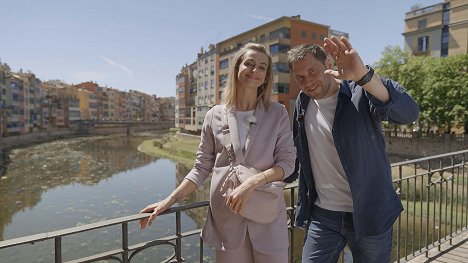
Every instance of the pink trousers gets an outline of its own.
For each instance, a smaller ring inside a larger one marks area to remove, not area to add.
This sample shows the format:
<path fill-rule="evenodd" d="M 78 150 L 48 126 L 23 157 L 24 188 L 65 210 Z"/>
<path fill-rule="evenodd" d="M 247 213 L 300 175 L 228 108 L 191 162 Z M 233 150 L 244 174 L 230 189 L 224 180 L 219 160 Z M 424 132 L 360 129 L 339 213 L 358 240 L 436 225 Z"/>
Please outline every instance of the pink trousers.
<path fill-rule="evenodd" d="M 264 254 L 257 251 L 252 247 L 251 241 L 248 232 L 242 246 L 237 250 L 228 252 L 220 250 L 216 250 L 216 262 L 219 263 L 274 263 L 288 263 L 288 249 L 278 251 L 272 254 Z"/>

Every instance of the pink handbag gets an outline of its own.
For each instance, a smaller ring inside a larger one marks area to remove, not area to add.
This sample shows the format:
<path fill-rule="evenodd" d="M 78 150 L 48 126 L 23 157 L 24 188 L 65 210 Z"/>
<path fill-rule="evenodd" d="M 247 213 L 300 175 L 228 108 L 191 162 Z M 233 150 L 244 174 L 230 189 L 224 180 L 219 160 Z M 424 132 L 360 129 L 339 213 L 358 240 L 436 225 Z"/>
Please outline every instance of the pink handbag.
<path fill-rule="evenodd" d="M 256 188 L 253 192 L 250 198 L 239 213 L 244 217 L 255 222 L 265 224 L 270 223 L 276 219 L 279 214 L 281 208 L 280 203 L 283 199 L 280 197 L 283 195 L 283 191 L 286 184 L 278 181 L 279 182 L 272 182 Z M 236 167 L 237 173 L 237 177 L 241 184 L 251 176 L 255 175 L 260 172 L 254 168 L 249 168 L 244 165 L 240 164 Z"/>

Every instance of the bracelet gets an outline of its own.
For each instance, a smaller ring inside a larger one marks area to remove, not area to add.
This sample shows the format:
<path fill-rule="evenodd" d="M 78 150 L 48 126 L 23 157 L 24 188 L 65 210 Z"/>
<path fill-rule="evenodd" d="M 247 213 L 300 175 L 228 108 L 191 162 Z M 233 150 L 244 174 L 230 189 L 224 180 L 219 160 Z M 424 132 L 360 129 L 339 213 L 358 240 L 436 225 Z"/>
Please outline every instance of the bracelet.
<path fill-rule="evenodd" d="M 268 181 L 266 174 L 263 172 L 260 173 L 264 176 L 265 180 L 265 185 L 266 183 L 267 185 Z"/>
<path fill-rule="evenodd" d="M 354 82 L 358 85 L 362 87 L 364 85 L 371 81 L 372 78 L 374 74 L 374 72 L 373 68 L 368 65 L 365 66 L 370 70 L 360 79 L 361 80 Z"/>

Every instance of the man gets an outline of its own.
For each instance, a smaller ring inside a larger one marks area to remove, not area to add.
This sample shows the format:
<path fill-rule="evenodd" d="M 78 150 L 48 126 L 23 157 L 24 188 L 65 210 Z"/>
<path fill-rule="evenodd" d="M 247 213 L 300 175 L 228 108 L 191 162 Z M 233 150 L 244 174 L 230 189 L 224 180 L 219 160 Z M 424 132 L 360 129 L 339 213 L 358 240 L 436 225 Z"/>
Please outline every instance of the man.
<path fill-rule="evenodd" d="M 287 180 L 291 181 L 299 176 L 299 193 L 296 220 L 296 225 L 307 229 L 303 250 L 302 262 L 336 262 L 345 245 L 348 244 L 355 262 L 389 262 L 392 242 L 392 225 L 403 209 L 398 197 L 392 185 L 391 170 L 385 150 L 385 144 L 381 128 L 381 121 L 386 120 L 401 124 L 413 123 L 418 117 L 419 109 L 415 101 L 406 93 L 404 88 L 396 82 L 378 77 L 370 66 L 365 66 L 357 52 L 346 38 L 333 37 L 324 40 L 324 49 L 316 45 L 299 45 L 289 51 L 288 62 L 293 75 L 301 90 L 296 101 L 293 124 L 293 134 L 297 150 L 296 171 Z M 334 70 L 330 56 L 334 59 L 338 70 Z"/>

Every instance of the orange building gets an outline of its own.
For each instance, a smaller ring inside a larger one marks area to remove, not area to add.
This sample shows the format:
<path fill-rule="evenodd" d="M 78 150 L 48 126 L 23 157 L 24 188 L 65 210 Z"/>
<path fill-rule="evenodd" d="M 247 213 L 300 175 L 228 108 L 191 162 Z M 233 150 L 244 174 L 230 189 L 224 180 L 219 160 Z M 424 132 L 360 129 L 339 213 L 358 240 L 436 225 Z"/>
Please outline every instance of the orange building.
<path fill-rule="evenodd" d="M 273 93 L 272 100 L 282 103 L 286 108 L 292 118 L 295 99 L 300 91 L 290 72 L 287 60 L 287 51 L 300 44 L 315 44 L 322 45 L 323 39 L 332 35 L 348 37 L 348 34 L 339 31 L 333 30 L 328 26 L 303 20 L 298 16 L 288 17 L 284 16 L 275 20 L 225 40 L 217 44 L 217 56 L 219 63 L 217 63 L 217 104 L 221 103 L 224 96 L 229 66 L 234 53 L 242 47 L 245 43 L 252 42 L 263 44 L 269 51 L 272 57 L 273 69 Z"/>

